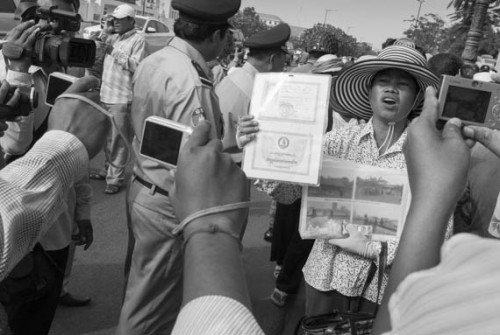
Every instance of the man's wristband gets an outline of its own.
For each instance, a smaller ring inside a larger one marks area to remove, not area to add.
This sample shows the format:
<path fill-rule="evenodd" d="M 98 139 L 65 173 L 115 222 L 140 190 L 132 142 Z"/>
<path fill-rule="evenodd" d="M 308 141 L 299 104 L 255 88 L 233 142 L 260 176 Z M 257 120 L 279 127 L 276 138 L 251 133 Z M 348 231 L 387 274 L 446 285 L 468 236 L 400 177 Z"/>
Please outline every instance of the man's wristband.
<path fill-rule="evenodd" d="M 251 203 L 250 201 L 245 201 L 247 202 L 242 202 L 234 203 L 218 206 L 213 207 L 201 210 L 190 215 L 185 218 L 177 227 L 172 230 L 172 234 L 176 236 L 180 235 L 188 224 L 198 218 L 206 216 L 213 214 L 217 214 L 231 211 L 244 208 L 250 207 Z"/>
<path fill-rule="evenodd" d="M 183 247 L 184 251 L 187 244 L 194 235 L 201 234 L 216 234 L 220 233 L 225 234 L 235 239 L 237 242 L 241 251 L 243 247 L 239 236 L 233 232 L 224 229 L 213 223 L 195 230 L 190 232 L 189 234 L 184 236 Z"/>

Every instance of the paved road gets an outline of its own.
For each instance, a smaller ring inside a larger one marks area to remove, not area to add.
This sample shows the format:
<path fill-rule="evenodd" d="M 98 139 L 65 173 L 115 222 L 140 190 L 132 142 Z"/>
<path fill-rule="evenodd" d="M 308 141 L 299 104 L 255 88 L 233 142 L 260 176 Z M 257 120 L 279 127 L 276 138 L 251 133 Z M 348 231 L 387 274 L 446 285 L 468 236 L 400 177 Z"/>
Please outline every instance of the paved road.
<path fill-rule="evenodd" d="M 90 335 L 110 335 L 115 333 L 115 327 L 118 319 L 123 287 L 123 265 L 127 239 L 124 192 L 114 195 L 107 195 L 103 193 L 105 182 L 92 180 L 91 184 L 94 192 L 92 203 L 92 220 L 94 227 L 94 243 L 88 251 L 78 249 L 76 256 L 69 291 L 92 296 L 93 301 L 89 306 L 76 308 L 59 307 L 49 335 L 85 334 Z M 275 264 L 269 261 L 270 245 L 262 239 L 267 227 L 269 199 L 265 194 L 252 190 L 252 205 L 246 233 L 243 241 L 244 247 L 243 255 L 250 294 L 254 313 L 259 323 L 267 335 L 292 334 L 298 319 L 303 315 L 304 297 L 303 290 L 289 301 L 285 308 L 276 308 L 268 298 L 274 287 L 273 269 Z M 91 168 L 99 168 L 104 160 L 101 154 L 91 162 Z"/>

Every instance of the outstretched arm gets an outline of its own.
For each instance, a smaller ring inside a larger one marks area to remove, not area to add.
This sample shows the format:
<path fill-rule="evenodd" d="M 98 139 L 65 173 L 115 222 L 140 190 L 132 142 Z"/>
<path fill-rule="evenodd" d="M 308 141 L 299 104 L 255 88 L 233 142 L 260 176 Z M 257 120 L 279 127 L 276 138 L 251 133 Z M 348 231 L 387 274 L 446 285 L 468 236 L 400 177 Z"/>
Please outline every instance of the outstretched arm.
<path fill-rule="evenodd" d="M 49 119 L 49 130 L 25 156 L 0 171 L 0 280 L 4 278 L 23 256 L 31 249 L 38 239 L 49 227 L 59 213 L 69 187 L 77 180 L 82 178 L 87 172 L 88 159 L 96 155 L 100 150 L 108 129 L 106 118 L 91 106 L 78 100 L 60 99 L 55 105 Z M 67 90 L 71 93 L 83 93 L 96 86 L 97 79 L 81 78 Z"/>
<path fill-rule="evenodd" d="M 251 313 L 241 254 L 241 244 L 239 237 L 248 212 L 248 209 L 237 209 L 228 212 L 204 216 L 189 223 L 184 230 L 184 282 L 183 307 L 174 328 L 173 334 L 198 333 L 237 334 L 263 334 Z M 249 192 L 245 174 L 237 167 L 228 154 L 222 154 L 222 143 L 218 140 L 209 140 L 210 123 L 203 121 L 196 129 L 180 154 L 174 187 L 171 193 L 171 198 L 176 215 L 181 222 L 190 215 L 205 209 L 249 200 Z"/>

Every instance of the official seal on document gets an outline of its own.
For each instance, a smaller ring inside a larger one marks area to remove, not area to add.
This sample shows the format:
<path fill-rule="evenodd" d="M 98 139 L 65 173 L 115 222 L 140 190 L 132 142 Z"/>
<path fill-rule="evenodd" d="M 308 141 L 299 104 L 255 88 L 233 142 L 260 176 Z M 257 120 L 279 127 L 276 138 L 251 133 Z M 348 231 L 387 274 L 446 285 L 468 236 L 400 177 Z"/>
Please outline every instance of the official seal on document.
<path fill-rule="evenodd" d="M 283 136 L 278 139 L 278 147 L 281 149 L 286 149 L 290 144 L 290 140 L 285 136 Z"/>

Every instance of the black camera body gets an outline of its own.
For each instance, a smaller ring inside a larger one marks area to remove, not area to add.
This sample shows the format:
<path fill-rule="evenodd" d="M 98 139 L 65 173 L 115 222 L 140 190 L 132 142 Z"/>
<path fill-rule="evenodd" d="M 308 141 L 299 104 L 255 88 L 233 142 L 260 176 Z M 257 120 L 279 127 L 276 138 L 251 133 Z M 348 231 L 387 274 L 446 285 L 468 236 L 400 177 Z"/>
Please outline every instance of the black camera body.
<path fill-rule="evenodd" d="M 62 66 L 84 67 L 85 68 L 92 67 L 94 63 L 96 54 L 96 47 L 94 41 L 66 36 L 60 33 L 63 31 L 70 32 L 75 32 L 79 31 L 82 19 L 80 15 L 74 12 L 61 10 L 56 6 L 38 6 L 31 4 L 25 8 L 21 15 L 23 21 L 34 19 L 36 23 L 40 20 L 45 20 L 50 23 L 54 23 L 54 28 L 50 31 L 43 31 L 38 34 L 34 44 L 31 58 L 34 65 L 55 64 Z"/>
<path fill-rule="evenodd" d="M 0 104 L 0 120 L 4 121 L 8 121 L 12 122 L 16 120 L 17 117 L 24 116 L 28 116 L 31 111 L 36 107 L 36 103 L 37 97 L 34 88 L 27 88 L 28 92 L 21 92 L 19 102 L 14 107 L 8 106 L 5 104 Z M 6 102 L 9 101 L 14 94 L 16 87 L 11 87 L 5 99 Z"/>

